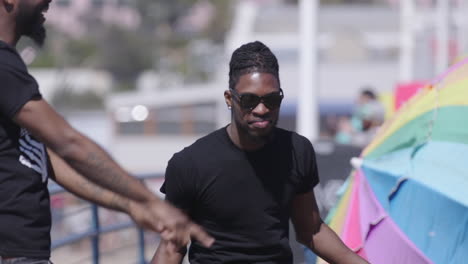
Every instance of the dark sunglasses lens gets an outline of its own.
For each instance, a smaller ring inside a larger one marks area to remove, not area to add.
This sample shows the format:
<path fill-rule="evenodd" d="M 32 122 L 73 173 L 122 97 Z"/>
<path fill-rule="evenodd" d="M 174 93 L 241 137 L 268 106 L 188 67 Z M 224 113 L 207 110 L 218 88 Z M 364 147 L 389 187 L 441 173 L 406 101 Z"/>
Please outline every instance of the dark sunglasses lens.
<path fill-rule="evenodd" d="M 263 99 L 264 104 L 270 109 L 276 109 L 280 107 L 282 100 L 283 97 L 279 94 L 272 94 L 265 96 Z"/>
<path fill-rule="evenodd" d="M 243 94 L 240 99 L 240 103 L 242 107 L 248 109 L 252 109 L 256 107 L 260 102 L 260 100 L 261 100 L 259 96 L 252 94 Z"/>

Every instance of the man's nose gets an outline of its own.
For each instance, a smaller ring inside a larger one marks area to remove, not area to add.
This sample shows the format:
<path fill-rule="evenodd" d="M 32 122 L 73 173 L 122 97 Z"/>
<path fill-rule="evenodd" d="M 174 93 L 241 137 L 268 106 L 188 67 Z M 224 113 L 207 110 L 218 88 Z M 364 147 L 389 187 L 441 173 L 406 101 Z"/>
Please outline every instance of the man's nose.
<path fill-rule="evenodd" d="M 266 107 L 266 105 L 262 102 L 260 102 L 253 110 L 252 108 L 252 113 L 259 115 L 263 115 L 269 112 L 270 111 L 268 107 Z"/>

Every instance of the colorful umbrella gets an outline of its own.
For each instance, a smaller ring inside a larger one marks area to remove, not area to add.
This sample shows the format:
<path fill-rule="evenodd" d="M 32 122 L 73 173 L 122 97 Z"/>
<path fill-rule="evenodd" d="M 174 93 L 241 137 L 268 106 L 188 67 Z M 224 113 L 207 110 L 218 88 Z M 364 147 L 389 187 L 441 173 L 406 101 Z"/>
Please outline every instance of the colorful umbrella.
<path fill-rule="evenodd" d="M 373 263 L 426 264 L 424 263 L 457 264 L 468 263 L 468 58 L 456 65 L 423 89 L 406 103 L 391 120 L 385 123 L 369 146 L 362 153 L 358 168 L 353 172 L 343 188 L 340 201 L 327 218 L 328 223 L 340 236 L 348 246 Z M 326 263 L 319 259 L 317 263 Z"/>

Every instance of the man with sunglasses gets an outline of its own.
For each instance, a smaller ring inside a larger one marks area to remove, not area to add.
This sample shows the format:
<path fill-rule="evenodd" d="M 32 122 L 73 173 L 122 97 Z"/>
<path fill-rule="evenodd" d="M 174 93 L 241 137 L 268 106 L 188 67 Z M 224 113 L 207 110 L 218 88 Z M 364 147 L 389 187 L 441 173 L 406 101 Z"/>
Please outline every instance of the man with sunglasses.
<path fill-rule="evenodd" d="M 225 101 L 232 115 L 230 124 L 200 139 L 177 154 L 169 161 L 162 190 L 166 195 L 166 199 L 186 212 L 211 235 L 217 240 L 208 250 L 195 241 L 190 245 L 189 260 L 191 264 L 234 263 L 290 264 L 293 262 L 291 249 L 289 245 L 289 219 L 294 223 L 297 240 L 331 263 L 368 263 L 344 245 L 332 230 L 321 221 L 312 188 L 319 182 L 314 151 L 311 143 L 303 136 L 276 127 L 283 93 L 280 87 L 279 68 L 275 55 L 262 42 L 247 43 L 234 51 L 230 62 L 229 83 L 229 90 L 224 92 Z M 171 242 L 162 241 L 151 263 L 166 264 L 181 263 L 187 248 L 175 250 Z"/>

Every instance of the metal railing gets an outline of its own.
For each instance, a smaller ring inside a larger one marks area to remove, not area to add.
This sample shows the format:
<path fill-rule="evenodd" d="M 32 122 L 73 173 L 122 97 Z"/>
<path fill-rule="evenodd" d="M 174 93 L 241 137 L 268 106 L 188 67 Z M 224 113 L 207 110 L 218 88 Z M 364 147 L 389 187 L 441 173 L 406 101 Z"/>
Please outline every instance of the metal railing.
<path fill-rule="evenodd" d="M 121 223 L 114 224 L 106 226 L 101 226 L 99 219 L 99 213 L 100 207 L 94 203 L 90 203 L 91 217 L 92 224 L 90 229 L 80 233 L 68 235 L 63 238 L 53 240 L 51 246 L 52 250 L 78 242 L 85 239 L 89 239 L 91 242 L 92 264 L 99 264 L 101 254 L 100 247 L 100 243 L 99 243 L 101 235 L 112 232 L 130 228 L 136 228 L 138 231 L 138 244 L 137 251 L 138 261 L 135 263 L 142 264 L 147 264 L 145 256 L 145 235 L 143 230 L 135 225 L 131 220 Z M 48 187 L 51 197 L 54 195 L 67 192 L 67 191 L 57 184 L 54 184 Z M 144 175 L 139 175 L 136 177 L 142 181 L 150 179 L 155 179 L 162 178 L 164 174 L 148 174 Z"/>

